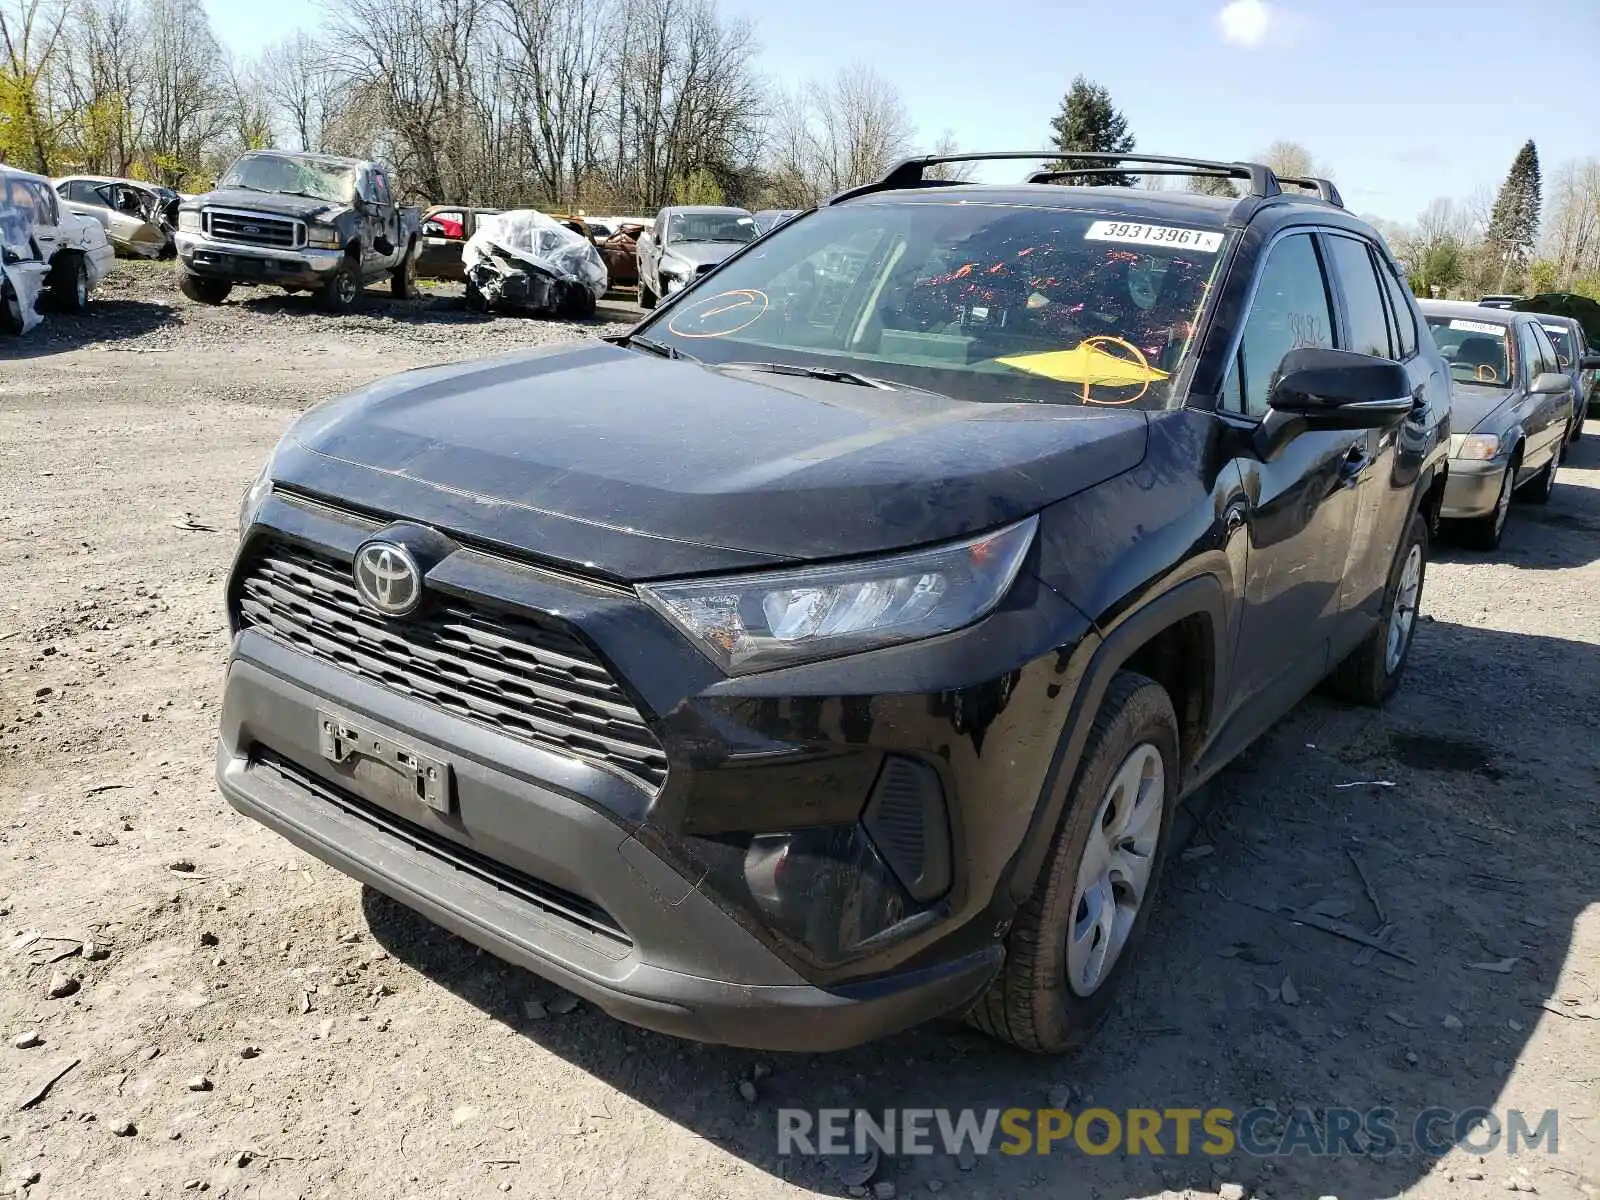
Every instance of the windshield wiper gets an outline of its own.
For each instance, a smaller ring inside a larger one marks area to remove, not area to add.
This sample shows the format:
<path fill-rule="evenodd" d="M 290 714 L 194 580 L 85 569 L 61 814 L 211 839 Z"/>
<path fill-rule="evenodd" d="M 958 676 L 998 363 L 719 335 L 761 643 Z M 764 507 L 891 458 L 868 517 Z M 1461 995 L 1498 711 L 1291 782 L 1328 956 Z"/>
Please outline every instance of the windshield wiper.
<path fill-rule="evenodd" d="M 296 190 L 280 189 L 276 194 L 296 196 L 306 198 L 316 199 L 328 203 L 337 203 L 338 201 L 331 198 L 306 191 L 300 190 Z"/>
<path fill-rule="evenodd" d="M 221 190 L 246 190 L 271 194 L 268 190 L 241 182 L 222 185 Z"/>
<path fill-rule="evenodd" d="M 884 390 L 896 390 L 902 386 L 855 372 L 825 367 L 806 367 L 795 364 L 776 362 L 728 362 L 716 364 L 719 368 L 805 377 Z"/>
<path fill-rule="evenodd" d="M 701 361 L 673 346 L 642 335 L 627 335 L 617 339 L 617 344 L 634 347 L 668 359 L 695 362 Z"/>

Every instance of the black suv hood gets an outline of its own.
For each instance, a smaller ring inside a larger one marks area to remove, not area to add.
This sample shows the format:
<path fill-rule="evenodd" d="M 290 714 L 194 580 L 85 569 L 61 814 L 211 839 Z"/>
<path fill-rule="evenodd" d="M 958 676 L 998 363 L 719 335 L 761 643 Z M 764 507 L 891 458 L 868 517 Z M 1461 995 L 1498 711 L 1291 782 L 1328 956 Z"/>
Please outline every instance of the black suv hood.
<path fill-rule="evenodd" d="M 271 467 L 276 482 L 347 506 L 405 518 L 625 581 L 780 563 L 861 555 L 952 539 L 1015 520 L 1139 464 L 1146 448 L 1145 414 L 1033 403 L 1010 405 L 957 401 L 914 391 L 892 391 L 800 378 L 713 369 L 597 343 L 403 373 L 305 414 L 282 442 Z"/>
<path fill-rule="evenodd" d="M 301 196 L 239 189 L 214 191 L 197 197 L 184 206 L 195 209 L 210 206 L 229 208 L 310 219 L 341 213 L 350 207 L 345 203 Z"/>

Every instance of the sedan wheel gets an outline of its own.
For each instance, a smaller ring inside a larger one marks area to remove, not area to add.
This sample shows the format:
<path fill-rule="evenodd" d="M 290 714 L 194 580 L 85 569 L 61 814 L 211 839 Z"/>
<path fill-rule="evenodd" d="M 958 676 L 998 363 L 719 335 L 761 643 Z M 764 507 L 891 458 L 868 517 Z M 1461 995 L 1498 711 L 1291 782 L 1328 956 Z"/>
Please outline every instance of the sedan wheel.
<path fill-rule="evenodd" d="M 1165 793 L 1165 771 L 1160 751 L 1149 742 L 1138 745 L 1128 754 L 1106 792 L 1091 828 L 1080 862 L 1067 941 L 1066 968 L 1068 986 L 1079 996 L 1088 997 L 1100 987 L 1121 955 L 1146 896 L 1161 830 Z"/>

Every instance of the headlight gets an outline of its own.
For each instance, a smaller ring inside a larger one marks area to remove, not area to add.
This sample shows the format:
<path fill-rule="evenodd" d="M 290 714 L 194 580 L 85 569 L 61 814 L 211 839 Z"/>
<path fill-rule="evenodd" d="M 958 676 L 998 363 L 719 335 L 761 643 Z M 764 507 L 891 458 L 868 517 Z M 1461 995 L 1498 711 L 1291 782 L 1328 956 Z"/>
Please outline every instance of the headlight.
<path fill-rule="evenodd" d="M 1457 434 L 1450 437 L 1450 453 L 1452 458 L 1482 461 L 1492 460 L 1499 450 L 1500 440 L 1496 434 Z"/>
<path fill-rule="evenodd" d="M 1033 539 L 1038 521 L 1033 516 L 1013 526 L 956 544 L 861 562 L 637 587 L 643 599 L 679 627 L 725 672 L 736 675 L 915 640 L 963 628 L 991 613 L 1009 591 Z"/>
<path fill-rule="evenodd" d="M 238 517 L 239 531 L 241 538 L 254 521 L 260 509 L 272 492 L 269 463 L 261 472 L 245 493 L 241 500 Z"/>
<path fill-rule="evenodd" d="M 178 230 L 185 232 L 198 233 L 202 232 L 201 214 L 197 211 L 191 210 L 180 210 L 178 217 Z"/>
<path fill-rule="evenodd" d="M 342 245 L 338 228 L 329 225 L 313 224 L 308 228 L 308 243 L 310 247 L 325 249 L 339 249 Z"/>

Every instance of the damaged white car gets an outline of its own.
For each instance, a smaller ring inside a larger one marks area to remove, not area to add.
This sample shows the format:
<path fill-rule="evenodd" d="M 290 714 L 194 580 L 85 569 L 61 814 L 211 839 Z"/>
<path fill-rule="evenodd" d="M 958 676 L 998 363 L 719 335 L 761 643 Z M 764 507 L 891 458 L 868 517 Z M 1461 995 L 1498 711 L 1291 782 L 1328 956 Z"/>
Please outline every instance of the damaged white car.
<path fill-rule="evenodd" d="M 41 301 L 47 300 L 57 310 L 74 314 L 86 309 L 93 291 L 114 263 L 115 254 L 99 223 L 63 211 L 49 179 L 0 165 L 0 332 L 25 333 L 39 323 Z"/>
<path fill-rule="evenodd" d="M 593 314 L 608 285 L 608 271 L 593 242 L 534 210 L 514 210 L 481 219 L 477 231 L 462 249 L 467 305 L 476 311 L 516 311 L 562 317 L 586 317 Z"/>

